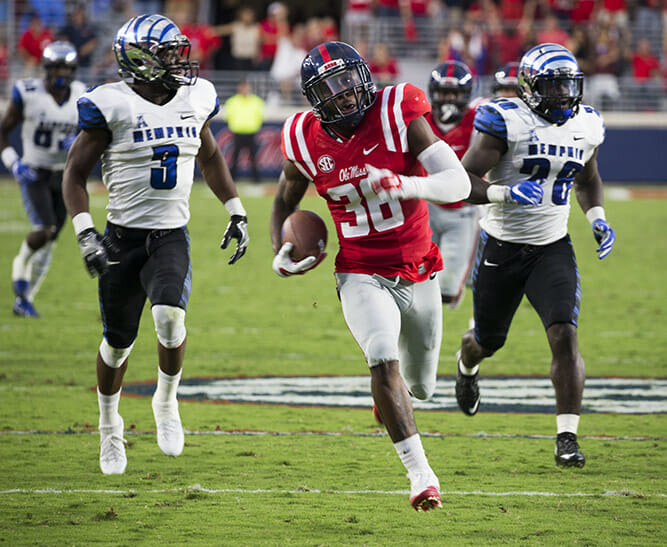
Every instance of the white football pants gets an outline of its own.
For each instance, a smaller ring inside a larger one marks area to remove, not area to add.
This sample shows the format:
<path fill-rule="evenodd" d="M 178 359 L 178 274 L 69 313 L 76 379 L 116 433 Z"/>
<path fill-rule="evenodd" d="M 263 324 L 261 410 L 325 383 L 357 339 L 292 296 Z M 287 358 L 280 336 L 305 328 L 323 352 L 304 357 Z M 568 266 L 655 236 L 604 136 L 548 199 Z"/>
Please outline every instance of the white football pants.
<path fill-rule="evenodd" d="M 454 299 L 448 306 L 455 309 L 461 302 L 466 284 L 470 284 L 469 279 L 475 257 L 480 230 L 479 223 L 481 207 L 466 205 L 457 209 L 445 209 L 429 202 L 429 223 L 433 233 L 433 240 L 438 246 L 443 257 L 444 269 L 438 273 L 441 294 Z"/>
<path fill-rule="evenodd" d="M 428 399 L 434 394 L 442 334 L 442 307 L 438 284 L 435 278 L 419 283 L 410 283 L 397 279 L 389 279 L 376 275 L 348 273 L 336 273 L 336 277 L 344 318 L 353 336 L 361 348 L 370 368 L 386 361 L 398 360 L 402 378 L 411 394 L 422 401 Z"/>

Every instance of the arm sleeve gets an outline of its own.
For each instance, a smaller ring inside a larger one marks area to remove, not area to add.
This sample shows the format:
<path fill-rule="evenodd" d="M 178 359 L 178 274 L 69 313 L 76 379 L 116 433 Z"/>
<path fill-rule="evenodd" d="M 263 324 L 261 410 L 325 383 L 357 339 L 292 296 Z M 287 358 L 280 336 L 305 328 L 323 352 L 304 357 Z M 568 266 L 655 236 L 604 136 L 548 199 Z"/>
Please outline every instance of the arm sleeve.
<path fill-rule="evenodd" d="M 424 199 L 436 203 L 451 203 L 463 200 L 469 196 L 471 189 L 471 183 L 468 175 L 453 150 L 444 141 L 437 141 L 421 152 L 417 158 L 429 174 L 425 177 L 411 177 L 400 175 L 406 197 Z"/>

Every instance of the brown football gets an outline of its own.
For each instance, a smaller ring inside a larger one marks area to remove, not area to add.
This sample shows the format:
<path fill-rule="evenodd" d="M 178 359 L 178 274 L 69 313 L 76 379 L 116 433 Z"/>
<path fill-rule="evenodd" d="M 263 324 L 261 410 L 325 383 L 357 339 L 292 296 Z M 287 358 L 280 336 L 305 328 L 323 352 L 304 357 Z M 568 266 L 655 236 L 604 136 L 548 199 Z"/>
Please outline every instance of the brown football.
<path fill-rule="evenodd" d="M 327 228 L 322 218 L 312 211 L 306 210 L 297 210 L 288 216 L 285 220 L 282 227 L 282 243 L 291 242 L 294 246 L 290 254 L 291 258 L 297 262 L 308 256 L 312 256 L 319 257 L 325 249 L 327 241 Z"/>

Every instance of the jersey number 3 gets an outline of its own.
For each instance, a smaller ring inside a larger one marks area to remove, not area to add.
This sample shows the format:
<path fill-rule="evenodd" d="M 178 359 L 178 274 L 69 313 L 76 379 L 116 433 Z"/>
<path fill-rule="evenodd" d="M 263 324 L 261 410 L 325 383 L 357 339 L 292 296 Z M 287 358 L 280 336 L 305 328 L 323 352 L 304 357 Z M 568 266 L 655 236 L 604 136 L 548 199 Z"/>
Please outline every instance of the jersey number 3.
<path fill-rule="evenodd" d="M 150 179 L 152 187 L 158 189 L 172 189 L 176 186 L 177 178 L 177 161 L 179 154 L 178 146 L 173 145 L 166 145 L 153 148 L 153 161 L 160 161 L 160 166 L 151 168 L 151 175 Z"/>

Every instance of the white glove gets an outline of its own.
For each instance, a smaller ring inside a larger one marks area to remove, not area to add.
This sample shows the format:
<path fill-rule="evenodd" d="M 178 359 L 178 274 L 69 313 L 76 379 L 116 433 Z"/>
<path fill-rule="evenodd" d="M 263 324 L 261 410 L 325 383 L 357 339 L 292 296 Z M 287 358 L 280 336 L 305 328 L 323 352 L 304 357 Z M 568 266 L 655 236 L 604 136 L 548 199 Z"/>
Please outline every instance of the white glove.
<path fill-rule="evenodd" d="M 326 253 L 321 253 L 319 257 L 311 256 L 306 257 L 300 261 L 296 262 L 289 256 L 293 248 L 293 244 L 289 242 L 285 242 L 282 246 L 274 258 L 272 266 L 274 272 L 281 277 L 287 277 L 293 275 L 302 275 L 317 266 L 325 257 Z"/>
<path fill-rule="evenodd" d="M 404 182 L 399 175 L 386 168 L 377 168 L 366 163 L 367 179 L 373 191 L 382 201 L 398 200 L 406 198 L 406 190 Z"/>

